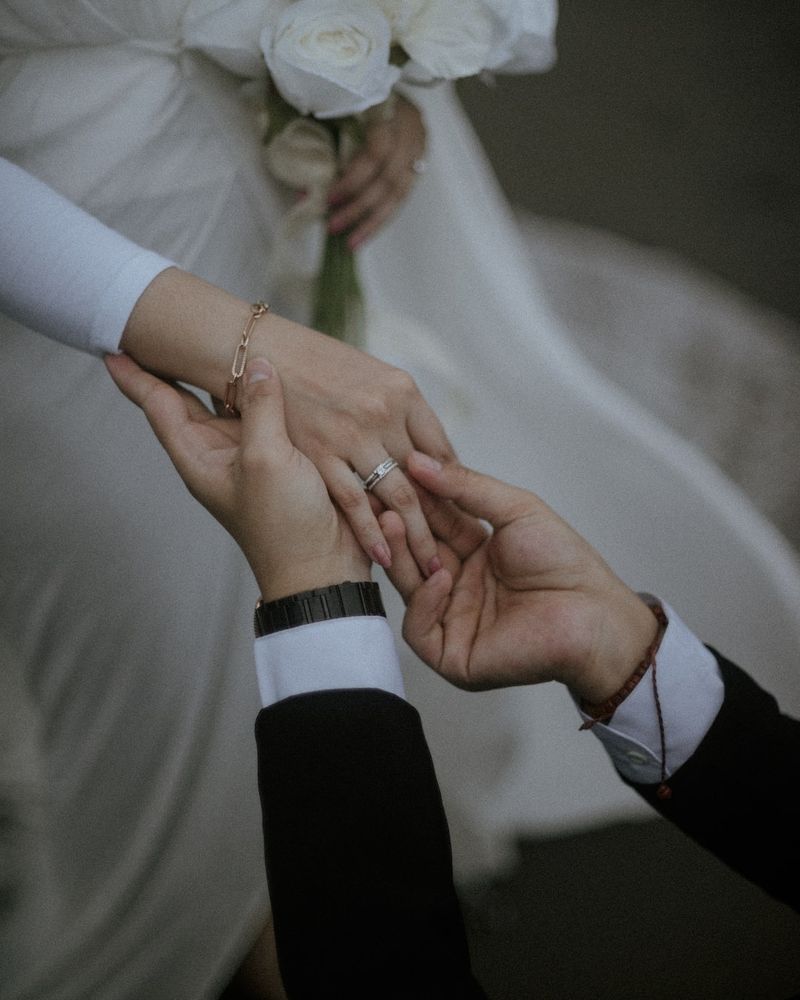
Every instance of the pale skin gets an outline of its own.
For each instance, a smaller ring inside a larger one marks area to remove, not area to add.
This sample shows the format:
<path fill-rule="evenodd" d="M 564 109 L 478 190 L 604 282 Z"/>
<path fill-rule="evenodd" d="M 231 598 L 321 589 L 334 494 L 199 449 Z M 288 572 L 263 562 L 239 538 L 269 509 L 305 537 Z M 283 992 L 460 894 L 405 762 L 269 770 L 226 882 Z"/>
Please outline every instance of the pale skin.
<path fill-rule="evenodd" d="M 267 357 L 280 369 L 285 393 L 286 421 L 293 441 L 316 465 L 329 492 L 348 519 L 361 546 L 372 559 L 386 568 L 392 558 L 370 502 L 354 472 L 364 478 L 389 455 L 402 464 L 411 450 L 418 447 L 446 461 L 456 458 L 440 422 L 408 374 L 349 346 L 271 312 L 257 321 L 250 341 L 249 358 Z M 142 366 L 165 377 L 193 384 L 223 399 L 236 347 L 251 310 L 250 304 L 176 267 L 159 274 L 139 298 L 126 327 L 120 346 Z M 401 468 L 396 468 L 372 491 L 380 504 L 398 512 L 406 527 L 410 547 L 425 575 L 438 569 L 436 544 L 414 491 Z"/>

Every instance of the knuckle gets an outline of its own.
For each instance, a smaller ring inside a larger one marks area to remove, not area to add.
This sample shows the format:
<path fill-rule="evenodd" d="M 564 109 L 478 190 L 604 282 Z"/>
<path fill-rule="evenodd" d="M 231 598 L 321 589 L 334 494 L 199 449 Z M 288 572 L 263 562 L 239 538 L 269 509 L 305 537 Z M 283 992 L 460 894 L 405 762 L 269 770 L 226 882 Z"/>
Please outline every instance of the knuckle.
<path fill-rule="evenodd" d="M 247 477 L 254 477 L 266 473 L 270 467 L 270 461 L 269 457 L 262 448 L 251 445 L 246 445 L 241 448 L 239 455 L 239 463 L 242 473 Z"/>
<path fill-rule="evenodd" d="M 392 408 L 385 396 L 372 394 L 364 398 L 362 407 L 364 419 L 367 426 L 384 425 L 390 421 L 392 412 Z"/>
<path fill-rule="evenodd" d="M 344 486 L 339 488 L 336 493 L 336 500 L 343 512 L 348 515 L 352 515 L 361 511 L 365 503 L 365 495 L 362 489 L 354 483 L 353 486 Z"/>
<path fill-rule="evenodd" d="M 398 395 L 404 398 L 410 398 L 420 395 L 415 381 L 411 375 L 402 369 L 397 368 L 392 370 L 391 377 L 391 385 L 394 392 Z"/>
<path fill-rule="evenodd" d="M 149 384 L 144 392 L 140 395 L 138 400 L 139 404 L 146 413 L 150 413 L 158 410 L 163 406 L 168 405 L 175 390 L 170 386 L 160 381 L 155 381 Z"/>
<path fill-rule="evenodd" d="M 388 503 L 396 512 L 408 514 L 418 508 L 418 501 L 416 493 L 412 486 L 405 481 L 392 488 L 388 495 Z"/>

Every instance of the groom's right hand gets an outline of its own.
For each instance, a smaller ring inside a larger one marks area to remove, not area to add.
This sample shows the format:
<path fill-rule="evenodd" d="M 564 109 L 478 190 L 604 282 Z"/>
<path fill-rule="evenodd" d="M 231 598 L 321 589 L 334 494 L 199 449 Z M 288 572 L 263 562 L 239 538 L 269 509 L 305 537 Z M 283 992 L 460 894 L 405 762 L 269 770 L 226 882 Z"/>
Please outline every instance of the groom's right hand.
<path fill-rule="evenodd" d="M 418 452 L 410 454 L 407 464 L 409 475 L 428 493 L 488 522 L 494 531 L 477 545 L 458 537 L 459 521 L 439 521 L 434 529 L 440 538 L 443 568 L 424 581 L 408 551 L 402 521 L 391 511 L 382 515 L 381 523 L 392 550 L 392 566 L 386 571 L 408 605 L 403 630 L 405 639 L 421 659 L 456 686 L 476 690 L 556 680 L 566 684 L 577 697 L 592 705 L 607 700 L 630 676 L 655 638 L 657 622 L 648 606 L 616 577 L 597 552 L 536 495 L 453 463 L 443 465 Z"/>
<path fill-rule="evenodd" d="M 191 393 L 157 378 L 124 355 L 107 356 L 106 364 L 119 389 L 143 410 L 155 433 L 193 496 L 231 533 L 249 561 L 265 602 L 330 584 L 370 579 L 370 563 L 341 511 L 334 506 L 319 472 L 308 458 L 295 448 L 287 435 L 281 380 L 272 365 L 258 357 L 248 363 L 240 397 L 241 421 L 214 415 Z"/>

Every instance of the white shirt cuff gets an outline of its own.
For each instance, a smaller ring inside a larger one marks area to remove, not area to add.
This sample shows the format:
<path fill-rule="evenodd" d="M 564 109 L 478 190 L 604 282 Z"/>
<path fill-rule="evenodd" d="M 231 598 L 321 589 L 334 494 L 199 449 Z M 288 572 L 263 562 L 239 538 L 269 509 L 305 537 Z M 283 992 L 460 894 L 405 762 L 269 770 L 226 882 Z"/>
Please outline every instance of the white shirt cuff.
<path fill-rule="evenodd" d="M 687 627 L 672 608 L 663 604 L 668 623 L 656 660 L 656 678 L 664 728 L 667 776 L 671 775 L 692 756 L 717 716 L 724 699 L 724 685 L 716 658 Z M 638 783 L 654 783 L 661 780 L 661 741 L 650 669 L 615 712 L 609 724 L 595 724 L 591 730 L 603 744 L 618 771 L 628 780 Z"/>
<path fill-rule="evenodd" d="M 380 615 L 342 618 L 285 629 L 257 639 L 254 646 L 257 674 L 262 703 L 266 707 L 291 696 L 316 691 L 350 688 L 377 688 L 405 698 L 399 660 L 393 634 L 387 620 Z"/>

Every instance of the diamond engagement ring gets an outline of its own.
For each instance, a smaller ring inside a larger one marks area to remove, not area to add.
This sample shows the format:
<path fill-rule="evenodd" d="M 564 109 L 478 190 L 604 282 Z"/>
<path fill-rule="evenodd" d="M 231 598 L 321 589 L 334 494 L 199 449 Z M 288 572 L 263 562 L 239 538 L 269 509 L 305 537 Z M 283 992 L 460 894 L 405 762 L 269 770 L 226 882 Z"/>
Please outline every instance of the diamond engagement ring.
<path fill-rule="evenodd" d="M 427 169 L 427 161 L 421 157 L 413 160 L 411 164 L 411 170 L 418 175 L 424 174 Z"/>
<path fill-rule="evenodd" d="M 363 482 L 363 489 L 367 492 L 371 492 L 378 483 L 395 468 L 398 467 L 398 462 L 392 458 L 387 458 L 376 467 Z"/>

